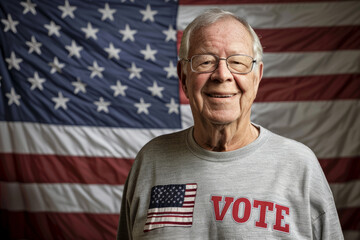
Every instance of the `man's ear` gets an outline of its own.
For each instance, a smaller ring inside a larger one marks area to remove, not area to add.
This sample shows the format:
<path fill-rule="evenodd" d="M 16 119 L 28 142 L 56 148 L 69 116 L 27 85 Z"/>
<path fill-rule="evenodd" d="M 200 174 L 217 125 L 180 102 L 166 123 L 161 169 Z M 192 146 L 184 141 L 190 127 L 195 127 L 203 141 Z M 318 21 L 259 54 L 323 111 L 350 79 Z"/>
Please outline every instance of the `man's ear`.
<path fill-rule="evenodd" d="M 181 61 L 178 61 L 177 66 L 177 72 L 182 89 L 185 94 L 187 98 L 189 98 L 187 88 L 186 78 L 186 74 L 184 73 L 183 64 L 182 65 Z"/>
<path fill-rule="evenodd" d="M 260 64 L 259 69 L 259 84 L 263 76 L 263 69 L 264 65 L 263 62 L 258 63 Z"/>

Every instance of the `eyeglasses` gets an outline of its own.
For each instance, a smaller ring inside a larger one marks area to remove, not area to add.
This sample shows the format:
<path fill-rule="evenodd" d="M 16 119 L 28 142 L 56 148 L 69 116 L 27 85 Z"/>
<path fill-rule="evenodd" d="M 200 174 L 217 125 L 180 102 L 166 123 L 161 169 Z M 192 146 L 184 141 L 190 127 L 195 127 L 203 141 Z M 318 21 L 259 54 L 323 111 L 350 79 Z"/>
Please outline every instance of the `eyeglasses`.
<path fill-rule="evenodd" d="M 254 64 L 256 60 L 249 56 L 241 54 L 232 55 L 226 58 L 221 58 L 215 55 L 209 54 L 203 54 L 199 55 L 194 55 L 189 59 L 181 59 L 191 63 L 191 70 L 196 73 L 210 73 L 215 71 L 218 67 L 220 60 L 225 60 L 228 68 L 230 72 L 238 74 L 246 74 L 252 71 Z"/>

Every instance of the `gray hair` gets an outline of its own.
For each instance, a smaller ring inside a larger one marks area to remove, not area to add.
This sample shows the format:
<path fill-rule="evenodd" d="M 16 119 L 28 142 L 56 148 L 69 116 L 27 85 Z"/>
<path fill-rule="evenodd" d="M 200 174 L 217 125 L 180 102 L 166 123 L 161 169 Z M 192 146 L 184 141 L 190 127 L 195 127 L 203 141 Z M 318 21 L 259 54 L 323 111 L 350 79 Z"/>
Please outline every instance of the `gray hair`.
<path fill-rule="evenodd" d="M 254 57 L 257 62 L 261 62 L 263 54 L 263 49 L 261 44 L 259 38 L 253 29 L 244 18 L 239 17 L 230 12 L 219 9 L 212 9 L 205 12 L 194 19 L 186 28 L 183 33 L 183 34 L 179 51 L 179 55 L 180 59 L 187 59 L 190 46 L 190 38 L 192 33 L 200 28 L 205 27 L 216 22 L 221 19 L 230 17 L 235 19 L 239 21 L 249 32 L 252 37 L 253 41 L 253 47 Z"/>

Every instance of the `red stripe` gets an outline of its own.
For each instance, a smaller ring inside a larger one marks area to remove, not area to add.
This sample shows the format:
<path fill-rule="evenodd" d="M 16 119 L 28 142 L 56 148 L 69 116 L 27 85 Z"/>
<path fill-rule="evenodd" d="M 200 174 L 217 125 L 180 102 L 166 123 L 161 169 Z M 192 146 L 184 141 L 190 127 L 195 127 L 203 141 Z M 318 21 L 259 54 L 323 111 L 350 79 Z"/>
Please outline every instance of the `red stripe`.
<path fill-rule="evenodd" d="M 338 27 L 319 27 L 303 28 L 269 29 L 254 29 L 260 38 L 263 47 L 265 52 L 297 52 L 320 51 L 345 50 L 360 49 L 360 26 L 342 26 Z"/>
<path fill-rule="evenodd" d="M 0 153 L 0 181 L 35 183 L 73 183 L 96 184 L 124 184 L 129 171 L 133 163 L 133 159 L 110 158 L 104 157 L 90 157 L 68 156 L 47 155 L 29 154 L 14 154 Z"/>
<path fill-rule="evenodd" d="M 164 224 L 168 224 L 183 225 L 192 225 L 192 222 L 185 222 L 187 223 L 182 222 L 178 222 L 174 221 L 175 222 L 169 221 L 160 221 L 158 222 L 153 222 L 144 224 L 147 225 L 151 225 Z"/>
<path fill-rule="evenodd" d="M 360 229 L 360 207 L 352 207 L 354 208 L 350 208 L 338 209 L 338 213 L 340 221 L 343 231 L 350 230 L 355 230 L 359 231 Z"/>
<path fill-rule="evenodd" d="M 160 217 L 163 214 L 177 214 L 186 215 L 190 215 L 187 217 L 191 217 L 193 214 L 193 212 L 178 212 L 180 213 L 176 212 L 157 212 L 155 213 L 149 213 L 147 214 L 148 218 L 152 218 L 151 217 L 159 215 Z"/>
<path fill-rule="evenodd" d="M 269 3 L 267 4 L 274 3 L 293 3 L 300 2 L 298 3 L 307 2 L 312 2 L 310 3 L 319 2 L 333 2 L 342 1 L 340 0 L 221 0 L 223 1 L 215 0 L 179 0 L 179 4 L 182 5 L 221 5 L 236 4 L 234 5 L 243 4 L 252 4 Z"/>
<path fill-rule="evenodd" d="M 328 159 L 320 159 L 319 161 L 329 183 L 335 183 L 348 182 L 354 180 L 359 180 L 360 178 L 360 156 L 355 157 L 332 158 Z"/>
<path fill-rule="evenodd" d="M 148 213 L 147 218 L 156 217 L 169 216 L 172 215 L 170 216 L 175 216 L 188 215 L 185 217 L 191 217 L 193 214 L 193 212 L 183 212 L 185 213 L 179 212 L 165 212 L 161 213 Z M 165 214 L 171 214 L 169 215 L 163 215 Z"/>
<path fill-rule="evenodd" d="M 293 28 L 271 29 L 255 29 L 255 30 L 259 37 L 263 47 L 264 52 L 307 52 L 322 51 L 347 50 L 360 49 L 360 26 L 341 26 L 337 27 L 325 27 Z M 177 45 L 179 49 L 183 32 L 178 30 L 177 36 L 178 40 Z"/>
<path fill-rule="evenodd" d="M 187 216 L 177 215 L 162 215 L 156 216 L 158 215 L 152 215 L 154 216 L 150 216 L 146 217 L 149 219 L 152 218 L 167 217 L 171 217 L 184 218 L 188 218 L 192 216 L 192 215 Z"/>
<path fill-rule="evenodd" d="M 185 192 L 186 196 L 195 196 L 196 194 L 197 188 L 193 188 L 191 189 L 187 188 Z"/>
<path fill-rule="evenodd" d="M 350 99 L 360 99 L 360 74 L 340 74 L 338 75 L 314 76 L 294 77 L 263 78 L 261 81 L 258 94 L 255 101 L 260 102 L 285 101 L 314 101 L 327 100 Z"/>
<path fill-rule="evenodd" d="M 12 212 L 4 210 L 0 210 L 1 231 L 0 233 L 2 239 L 36 239 L 40 240 L 75 239 L 110 239 L 112 240 L 116 238 L 117 227 L 119 219 L 119 215 L 115 214 L 99 214 L 77 213 L 54 213 L 44 212 L 40 213 L 22 212 Z"/>
<path fill-rule="evenodd" d="M 149 216 L 159 214 L 191 214 L 192 216 L 193 212 L 183 212 L 169 211 L 165 211 L 163 212 L 156 212 L 148 213 L 147 216 Z"/>
<path fill-rule="evenodd" d="M 313 76 L 293 77 L 262 78 L 258 93 L 255 101 L 258 102 L 291 101 L 318 101 L 329 100 L 352 99 L 360 99 L 360 74 L 340 74 L 336 75 Z M 189 100 L 187 99 L 180 86 L 180 104 L 189 104 Z"/>
<path fill-rule="evenodd" d="M 10 154 L 0 153 L 0 180 L 5 182 L 44 183 L 74 183 L 97 184 L 124 184 L 128 173 L 134 160 L 125 159 L 90 157 L 71 157 L 50 155 Z M 360 156 L 355 157 L 349 157 L 325 159 L 319 159 L 321 165 L 329 183 L 340 183 L 360 179 Z M 185 196 L 188 197 L 195 197 L 196 195 Z"/>
<path fill-rule="evenodd" d="M 34 239 L 44 239 L 48 240 L 57 239 L 115 239 L 119 215 L 115 214 L 98 214 L 76 213 L 41 213 L 19 212 L 13 212 L 4 210 L 0 210 L 0 215 L 1 227 L 0 231 L 2 239 L 19 239 L 23 238 Z M 343 230 L 360 230 L 360 208 L 347 208 L 338 210 L 340 220 Z"/>
<path fill-rule="evenodd" d="M 187 195 L 185 192 L 185 197 L 196 197 L 196 194 L 190 193 L 192 195 Z"/>

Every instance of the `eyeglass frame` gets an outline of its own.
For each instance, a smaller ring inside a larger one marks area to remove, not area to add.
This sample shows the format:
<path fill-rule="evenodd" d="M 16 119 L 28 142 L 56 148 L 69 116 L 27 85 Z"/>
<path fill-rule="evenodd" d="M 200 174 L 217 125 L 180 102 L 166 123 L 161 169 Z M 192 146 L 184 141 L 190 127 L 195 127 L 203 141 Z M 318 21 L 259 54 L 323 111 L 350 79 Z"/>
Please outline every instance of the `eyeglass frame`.
<path fill-rule="evenodd" d="M 190 65 L 192 72 L 199 73 L 211 73 L 215 72 L 219 65 L 221 59 L 226 61 L 226 65 L 228 69 L 231 73 L 244 75 L 249 73 L 253 70 L 254 66 L 257 62 L 257 60 L 250 56 L 245 54 L 235 54 L 231 55 L 226 58 L 222 58 L 214 54 L 213 54 L 207 53 L 209 54 L 198 54 L 194 55 L 190 58 L 186 59 L 187 58 L 180 59 L 190 63 Z M 198 72 L 194 70 L 192 64 L 191 64 L 194 57 L 198 56 L 202 56 L 200 55 L 209 55 L 214 56 L 217 60 L 218 58 L 217 64 L 214 70 L 210 71 L 202 72 Z M 248 72 L 244 73 L 235 72 L 230 69 L 227 61 L 230 57 L 234 57 L 232 56 L 244 56 L 249 57 L 252 59 L 251 64 L 252 64 L 251 68 Z"/>

